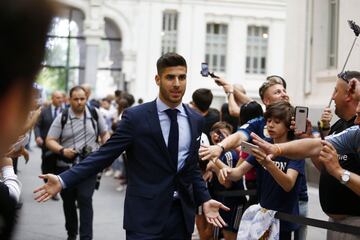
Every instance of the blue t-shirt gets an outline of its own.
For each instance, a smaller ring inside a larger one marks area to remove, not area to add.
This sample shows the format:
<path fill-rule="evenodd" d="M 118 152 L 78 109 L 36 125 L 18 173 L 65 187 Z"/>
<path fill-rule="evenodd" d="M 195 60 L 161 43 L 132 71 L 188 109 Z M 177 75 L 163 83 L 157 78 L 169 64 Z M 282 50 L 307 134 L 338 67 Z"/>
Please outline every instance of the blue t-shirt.
<path fill-rule="evenodd" d="M 240 131 L 245 134 L 248 138 L 248 142 L 251 142 L 252 140 L 251 135 L 250 137 L 251 132 L 253 132 L 259 136 L 260 138 L 265 139 L 266 137 L 270 137 L 267 132 L 266 123 L 266 121 L 264 117 L 262 116 L 250 120 L 246 123 L 238 128 L 238 131 Z"/>
<path fill-rule="evenodd" d="M 251 156 L 245 160 L 256 168 L 257 179 L 258 187 L 257 187 L 260 203 L 261 206 L 265 208 L 294 215 L 299 215 L 299 207 L 298 203 L 299 199 L 299 195 L 301 188 L 301 182 L 304 175 L 305 160 L 291 160 L 287 158 L 283 157 L 278 157 L 273 160 L 275 165 L 281 170 L 286 173 L 288 169 L 292 169 L 296 170 L 299 174 L 296 180 L 296 182 L 293 188 L 290 192 L 286 192 L 275 180 L 269 172 L 260 165 L 257 161 L 254 156 Z M 292 231 L 297 229 L 299 225 L 285 221 L 280 221 L 282 231 Z"/>

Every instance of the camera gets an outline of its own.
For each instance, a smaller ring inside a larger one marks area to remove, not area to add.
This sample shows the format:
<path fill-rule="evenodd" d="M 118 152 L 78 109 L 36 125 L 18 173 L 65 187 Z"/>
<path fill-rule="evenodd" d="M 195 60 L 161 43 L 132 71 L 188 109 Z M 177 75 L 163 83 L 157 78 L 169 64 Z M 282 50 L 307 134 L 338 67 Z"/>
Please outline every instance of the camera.
<path fill-rule="evenodd" d="M 90 146 L 85 145 L 78 154 L 78 156 L 80 159 L 81 160 L 85 159 L 88 156 L 92 153 L 92 147 Z"/>

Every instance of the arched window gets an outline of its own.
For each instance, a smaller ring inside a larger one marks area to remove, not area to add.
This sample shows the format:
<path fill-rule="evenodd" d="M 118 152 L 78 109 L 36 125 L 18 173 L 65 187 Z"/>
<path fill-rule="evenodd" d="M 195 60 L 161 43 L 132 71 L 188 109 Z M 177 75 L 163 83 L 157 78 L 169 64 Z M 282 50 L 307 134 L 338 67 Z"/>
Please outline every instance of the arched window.
<path fill-rule="evenodd" d="M 103 97 L 108 94 L 113 93 L 115 89 L 127 90 L 126 88 L 122 71 L 122 61 L 123 57 L 121 51 L 121 35 L 119 30 L 113 22 L 109 19 L 105 18 L 104 37 L 101 38 L 101 42 L 98 53 L 98 67 L 97 80 L 96 93 L 97 97 Z"/>
<path fill-rule="evenodd" d="M 53 21 L 52 27 L 48 35 L 48 40 L 46 44 L 47 51 L 45 59 L 43 63 L 43 68 L 38 77 L 38 82 L 46 88 L 50 92 L 54 90 L 64 90 L 66 91 L 73 86 L 83 82 L 85 65 L 85 38 L 83 34 L 83 30 L 84 14 L 80 11 L 72 8 L 68 8 L 63 10 L 61 15 L 57 16 Z"/>

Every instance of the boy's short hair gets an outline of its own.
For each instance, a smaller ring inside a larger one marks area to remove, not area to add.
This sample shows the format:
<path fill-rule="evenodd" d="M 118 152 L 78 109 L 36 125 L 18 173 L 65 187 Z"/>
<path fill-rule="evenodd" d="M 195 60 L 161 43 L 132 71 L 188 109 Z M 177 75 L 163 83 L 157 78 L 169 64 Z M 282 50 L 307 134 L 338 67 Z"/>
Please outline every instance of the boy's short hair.
<path fill-rule="evenodd" d="M 294 132 L 290 129 L 292 118 L 293 117 L 295 112 L 294 107 L 288 102 L 284 101 L 280 101 L 271 104 L 267 106 L 266 111 L 264 114 L 264 117 L 266 120 L 270 118 L 274 118 L 284 122 L 284 125 L 289 129 L 288 140 L 292 140 L 294 137 Z"/>
<path fill-rule="evenodd" d="M 193 94 L 192 95 L 192 101 L 195 105 L 201 112 L 205 112 L 208 111 L 213 99 L 213 95 L 210 89 L 202 88 L 195 90 Z"/>
<path fill-rule="evenodd" d="M 264 99 L 264 95 L 267 89 L 271 87 L 272 86 L 279 84 L 283 86 L 286 90 L 286 84 L 285 80 L 281 77 L 276 75 L 271 76 L 267 77 L 266 81 L 264 82 L 263 83 L 259 89 L 259 95 L 262 101 Z"/>

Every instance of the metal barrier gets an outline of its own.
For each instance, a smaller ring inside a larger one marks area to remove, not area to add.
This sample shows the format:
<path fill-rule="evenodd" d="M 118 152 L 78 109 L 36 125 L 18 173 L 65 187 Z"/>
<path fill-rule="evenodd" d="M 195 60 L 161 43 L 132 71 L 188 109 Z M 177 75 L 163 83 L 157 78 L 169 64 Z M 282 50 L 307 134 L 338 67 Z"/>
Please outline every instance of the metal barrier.
<path fill-rule="evenodd" d="M 356 235 L 360 235 L 360 227 L 344 224 L 332 222 L 316 219 L 305 217 L 297 215 L 298 216 L 287 214 L 288 213 L 276 212 L 275 218 L 286 221 L 302 225 L 306 225 L 330 230 L 340 232 Z M 244 190 L 224 191 L 220 191 L 213 193 L 219 196 L 229 197 L 244 196 L 248 195 L 252 196 L 256 194 L 255 188 L 250 190 Z"/>

